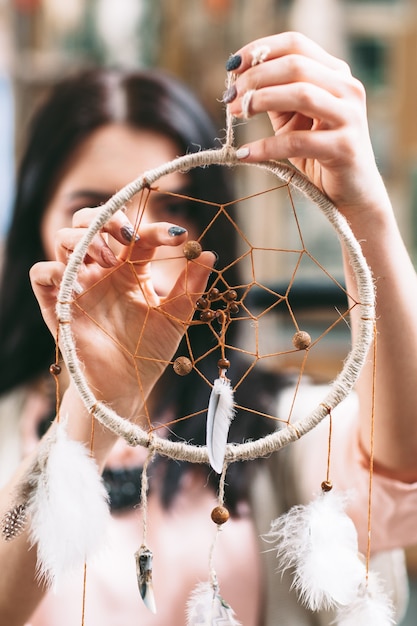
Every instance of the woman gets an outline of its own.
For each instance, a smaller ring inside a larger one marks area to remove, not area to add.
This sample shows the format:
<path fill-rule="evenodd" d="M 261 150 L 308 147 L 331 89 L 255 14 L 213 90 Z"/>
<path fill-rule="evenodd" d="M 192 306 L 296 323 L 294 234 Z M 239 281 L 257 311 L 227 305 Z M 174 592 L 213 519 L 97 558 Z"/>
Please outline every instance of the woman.
<path fill-rule="evenodd" d="M 68 156 L 97 129 L 118 122 L 133 128 L 152 130 L 173 140 L 172 151 L 159 156 L 153 145 L 149 151 L 155 154 L 154 163 L 160 163 L 178 154 L 212 146 L 216 133 L 205 112 L 186 89 L 165 75 L 145 72 L 123 73 L 108 71 L 92 71 L 73 78 L 56 87 L 53 94 L 34 118 L 28 146 L 21 165 L 13 220 L 6 244 L 0 314 L 0 325 L 3 339 L 0 349 L 2 378 L 0 392 L 4 393 L 28 382 L 46 384 L 43 377 L 54 357 L 54 341 L 44 324 L 27 277 L 29 268 L 38 260 L 55 258 L 54 237 L 58 229 L 71 223 L 72 214 L 80 207 L 101 205 L 118 187 L 109 183 L 106 192 L 84 193 L 64 201 L 64 206 L 50 207 L 50 199 L 67 166 Z M 197 168 L 190 173 L 187 192 L 214 202 L 218 200 L 227 201 L 231 196 L 230 186 L 222 169 L 214 167 L 206 170 Z M 165 200 L 155 216 L 156 221 L 175 220 L 183 226 L 192 223 L 196 232 L 201 232 L 210 217 L 192 205 L 171 198 Z M 185 414 L 193 412 L 193 398 L 188 392 L 190 385 L 205 388 L 200 377 L 191 375 L 192 381 L 176 377 L 169 368 L 161 385 L 172 388 L 169 398 L 177 413 Z M 212 227 L 204 240 L 205 248 L 223 250 L 219 264 L 226 267 L 235 256 L 234 231 L 230 223 L 224 223 L 221 228 Z M 168 501 L 173 492 L 172 487 L 179 479 L 182 470 L 177 464 L 170 468 L 164 496 Z M 135 159 L 132 163 L 132 176 L 137 176 L 143 169 L 149 169 L 151 162 L 144 159 L 142 164 Z M 47 426 L 56 413 L 53 402 L 47 409 L 40 428 Z M 204 327 L 198 327 L 194 340 L 202 346 L 208 344 Z M 187 438 L 188 423 L 178 424 L 179 436 Z M 160 394 L 159 414 L 170 409 L 162 404 L 167 401 L 166 395 Z M 236 271 L 233 267 L 229 272 L 231 282 L 236 283 Z M 203 433 L 192 432 L 192 436 L 203 443 Z M 248 432 L 235 434 L 237 439 L 256 434 Z M 125 176 L 119 184 L 125 184 L 129 179 Z M 175 381 L 175 386 L 169 381 L 170 375 Z M 170 272 L 171 263 L 163 270 Z"/>
<path fill-rule="evenodd" d="M 237 73 L 236 85 L 224 95 L 233 116 L 268 112 L 275 135 L 241 148 L 238 155 L 248 161 L 288 158 L 332 199 L 350 222 L 378 282 L 378 318 L 379 328 L 376 411 L 380 425 L 375 443 L 376 493 L 397 504 L 394 516 L 378 514 L 377 550 L 387 550 L 415 541 L 409 509 L 416 501 L 414 482 L 417 474 L 414 429 L 414 349 L 416 341 L 410 293 L 416 278 L 395 223 L 389 200 L 376 168 L 367 131 L 364 94 L 361 85 L 352 78 L 346 65 L 299 35 L 283 34 L 247 45 L 229 60 L 227 67 Z M 26 188 L 26 198 L 41 211 L 31 229 L 38 231 L 49 259 L 32 267 L 31 280 L 45 320 L 53 337 L 56 326 L 55 311 L 56 293 L 68 255 L 97 211 L 81 207 L 97 205 L 137 174 L 186 151 L 190 144 L 208 145 L 199 132 L 181 140 L 186 118 L 195 119 L 188 95 L 180 100 L 181 122 L 173 133 L 169 114 L 169 124 L 137 123 L 125 115 L 128 104 L 116 89 L 112 116 L 103 116 L 73 137 L 59 159 L 52 148 L 43 170 L 56 173 L 36 197 L 34 189 Z M 198 471 L 181 471 L 170 485 L 171 471 L 164 469 L 155 477 L 149 500 L 150 543 L 161 546 L 155 554 L 156 595 L 163 599 L 155 617 L 148 614 L 135 595 L 124 564 L 110 580 L 105 578 L 117 568 L 113 565 L 94 569 L 87 590 L 93 623 L 113 623 L 183 624 L 185 602 L 196 582 L 206 576 L 206 551 L 213 531 L 208 521 L 213 503 L 213 491 L 201 489 L 207 478 Z M 228 600 L 245 626 L 274 623 L 315 624 L 332 618 L 309 615 L 287 597 L 286 587 L 277 609 L 278 581 L 267 578 L 265 561 L 261 565 L 256 537 L 263 530 L 261 506 L 254 505 L 260 484 L 269 495 L 275 478 L 272 459 L 243 474 L 243 486 L 233 477 L 229 502 L 234 514 L 224 530 L 224 555 L 217 568 L 222 594 Z M 1 546 L 1 555 L 9 561 L 8 572 L 0 575 L 1 618 L 8 624 L 23 624 L 32 614 L 32 624 L 64 623 L 63 607 L 68 624 L 76 623 L 82 589 L 66 589 L 68 601 L 48 595 L 35 612 L 44 592 L 34 581 L 35 555 L 27 550 L 26 535 Z M 107 342 L 95 346 L 93 360 L 87 331 L 81 317 L 74 322 L 77 344 L 86 346 L 82 355 L 90 384 L 105 391 L 102 398 L 125 416 L 141 410 L 131 402 L 134 397 L 129 381 L 119 378 L 120 365 Z M 145 223 L 133 245 L 135 258 L 142 261 L 170 246 L 180 246 L 197 225 L 190 211 L 173 221 L 165 208 L 158 214 L 155 207 L 155 223 Z M 351 425 L 348 440 L 338 439 L 339 456 L 353 464 L 351 473 L 341 472 L 346 487 L 354 486 L 364 468 L 360 465 L 368 455 L 371 367 L 364 370 L 359 387 L 360 412 Z M 104 236 L 96 239 L 89 251 L 89 260 L 83 270 L 84 290 L 92 273 L 104 273 L 115 267 L 136 235 L 127 213 L 119 211 L 106 226 L 104 231 L 120 244 L 116 255 Z M 175 304 L 175 316 L 186 319 L 193 309 L 188 299 L 181 298 L 183 265 L 166 277 L 150 276 L 145 263 L 139 281 L 157 304 L 167 294 Z M 79 396 L 71 382 L 63 395 L 60 412 L 69 415 L 68 435 L 89 445 L 90 431 Z M 159 317 L 150 321 L 154 326 L 151 352 L 170 360 L 180 342 L 182 331 Z M 111 562 L 137 540 L 137 518 L 117 516 L 113 521 L 114 536 L 119 538 Z M 203 252 L 201 266 L 195 265 L 188 275 L 190 291 L 203 292 L 215 259 L 211 252 Z M 115 436 L 101 428 L 95 434 L 94 457 L 101 468 L 116 453 Z M 145 315 L 143 304 L 117 298 L 117 284 L 113 284 L 104 304 L 112 304 L 115 317 L 134 305 L 136 325 Z M 216 201 L 207 191 L 219 192 L 224 203 L 224 186 L 194 180 L 204 173 L 191 171 L 188 179 L 192 193 Z M 46 355 L 36 367 L 25 368 L 7 385 L 7 389 L 45 369 L 52 358 Z M 161 375 L 161 366 L 152 366 L 142 376 L 144 395 L 148 397 Z M 181 388 L 170 405 L 159 404 L 159 413 L 175 414 L 181 402 L 193 402 Z M 204 241 L 205 250 L 220 250 L 222 266 L 228 265 L 217 235 L 215 242 Z M 304 474 L 291 499 L 310 490 L 309 478 Z M 260 45 L 266 53 L 263 63 L 252 65 L 252 50 Z M 358 523 L 365 497 L 363 492 L 351 513 Z M 263 434 L 246 428 L 233 436 L 235 440 Z M 272 515 L 293 502 L 284 497 L 284 503 L 272 502 Z M 6 511 L 11 485 L 3 491 L 1 505 Z M 272 389 L 269 380 L 255 381 L 260 391 Z M 22 247 L 21 229 L 14 227 L 15 245 Z M 53 145 L 56 135 L 50 131 L 51 115 L 44 116 Z M 69 109 L 59 121 L 58 128 L 71 118 Z M 160 183 L 175 189 L 177 177 Z M 27 176 L 27 186 L 36 178 L 36 169 Z M 10 484 L 14 485 L 25 465 L 25 460 Z M 83 120 L 92 106 L 86 98 Z M 39 136 L 32 143 L 33 151 L 39 148 Z M 181 436 L 197 438 L 197 433 L 186 432 Z M 5 277 L 12 270 L 6 259 Z M 67 216 L 74 213 L 71 228 Z M 408 345 L 401 341 L 407 332 Z"/>

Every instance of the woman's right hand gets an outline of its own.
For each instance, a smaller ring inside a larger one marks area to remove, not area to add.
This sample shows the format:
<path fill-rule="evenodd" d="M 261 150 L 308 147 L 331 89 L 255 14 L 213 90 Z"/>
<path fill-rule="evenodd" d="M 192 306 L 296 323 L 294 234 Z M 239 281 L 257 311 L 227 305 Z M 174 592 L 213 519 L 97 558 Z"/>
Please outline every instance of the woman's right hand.
<path fill-rule="evenodd" d="M 181 228 L 179 234 L 173 235 L 169 231 L 173 224 L 163 223 L 143 224 L 138 231 L 139 238 L 129 244 L 126 240 L 126 227 L 135 240 L 132 226 L 124 212 L 118 211 L 94 238 L 77 276 L 77 283 L 82 290 L 74 296 L 76 303 L 72 308 L 72 330 L 79 360 L 83 363 L 87 380 L 97 399 L 106 402 L 123 417 L 137 418 L 147 397 L 176 350 L 185 330 L 184 323 L 192 318 L 195 301 L 204 290 L 214 262 L 214 254 L 204 251 L 196 261 L 184 263 L 183 269 L 167 294 L 162 296 L 157 293 L 152 282 L 151 261 L 159 246 L 172 246 L 176 257 L 182 257 L 182 247 L 187 239 L 187 231 Z M 60 284 L 69 256 L 100 209 L 83 209 L 75 213 L 72 228 L 61 229 L 56 236 L 56 261 L 38 263 L 30 270 L 32 285 L 46 323 L 55 338 L 57 331 L 56 302 Z M 116 257 L 107 241 L 109 236 L 119 244 L 120 252 Z"/>

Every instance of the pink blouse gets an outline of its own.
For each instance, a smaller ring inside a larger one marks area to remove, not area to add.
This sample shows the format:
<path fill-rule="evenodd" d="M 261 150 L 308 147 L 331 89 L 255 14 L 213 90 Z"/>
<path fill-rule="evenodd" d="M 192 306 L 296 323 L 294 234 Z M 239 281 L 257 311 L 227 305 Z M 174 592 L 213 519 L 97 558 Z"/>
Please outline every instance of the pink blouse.
<path fill-rule="evenodd" d="M 335 489 L 348 493 L 348 513 L 355 523 L 358 533 L 360 551 L 366 555 L 368 538 L 368 519 L 370 491 L 370 478 L 369 463 L 359 445 L 357 424 L 358 414 L 358 401 L 356 395 L 352 394 L 332 412 L 332 435 L 330 465 L 330 478 Z M 371 485 L 370 530 L 371 551 L 373 553 L 417 544 L 417 483 L 409 484 L 393 479 L 374 471 Z M 301 501 L 307 503 L 319 493 L 322 481 L 326 479 L 328 449 L 329 419 L 327 418 L 314 429 L 292 445 L 290 459 Z M 311 412 L 325 397 L 326 388 L 322 386 L 305 385 L 299 390 L 293 412 L 294 421 Z M 280 400 L 279 406 L 283 416 L 287 413 L 294 394 L 289 389 Z"/>

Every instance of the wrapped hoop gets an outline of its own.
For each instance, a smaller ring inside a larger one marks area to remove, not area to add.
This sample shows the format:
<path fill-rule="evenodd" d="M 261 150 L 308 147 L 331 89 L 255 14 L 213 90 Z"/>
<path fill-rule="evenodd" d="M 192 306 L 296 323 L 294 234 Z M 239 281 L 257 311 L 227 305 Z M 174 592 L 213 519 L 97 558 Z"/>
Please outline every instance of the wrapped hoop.
<path fill-rule="evenodd" d="M 365 360 L 373 338 L 375 298 L 372 276 L 364 258 L 360 246 L 346 221 L 333 204 L 321 191 L 299 172 L 287 164 L 271 161 L 253 164 L 245 164 L 238 160 L 234 148 L 226 146 L 221 149 L 203 151 L 179 157 L 155 169 L 148 171 L 114 195 L 104 206 L 72 253 L 65 270 L 59 293 L 57 308 L 63 354 L 71 376 L 80 394 L 86 409 L 98 419 L 103 425 L 122 437 L 131 445 L 150 447 L 157 453 L 174 459 L 199 463 L 208 463 L 207 447 L 172 441 L 160 437 L 155 433 L 149 433 L 121 417 L 109 407 L 98 401 L 87 383 L 77 356 L 75 343 L 71 328 L 71 302 L 79 267 L 83 263 L 88 247 L 94 236 L 117 210 L 136 194 L 167 174 L 186 171 L 196 167 L 215 165 L 258 167 L 270 172 L 281 180 L 300 191 L 317 205 L 338 235 L 346 249 L 353 271 L 359 296 L 360 316 L 359 328 L 354 344 L 345 361 L 342 369 L 331 385 L 325 398 L 309 415 L 298 421 L 296 429 L 290 424 L 259 440 L 236 444 L 228 444 L 224 461 L 229 463 L 240 460 L 248 460 L 266 456 L 304 435 L 313 428 L 336 406 L 347 396 L 354 386 Z"/>

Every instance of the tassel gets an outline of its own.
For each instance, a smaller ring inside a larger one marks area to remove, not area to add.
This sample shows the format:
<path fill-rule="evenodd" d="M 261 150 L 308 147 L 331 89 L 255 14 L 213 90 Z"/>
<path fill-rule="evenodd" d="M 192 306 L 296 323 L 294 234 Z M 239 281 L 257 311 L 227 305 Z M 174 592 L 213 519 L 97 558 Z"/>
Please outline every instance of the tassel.
<path fill-rule="evenodd" d="M 235 414 L 233 392 L 230 382 L 227 378 L 218 378 L 214 382 L 209 401 L 207 416 L 206 436 L 209 459 L 212 467 L 217 473 L 221 474 L 223 467 L 228 435 L 230 424 Z"/>
<path fill-rule="evenodd" d="M 93 555 L 104 542 L 108 523 L 110 519 L 107 494 L 96 465 L 83 444 L 68 439 L 64 423 L 56 423 L 54 436 L 50 439 L 48 454 L 38 465 L 40 474 L 32 476 L 32 489 L 27 505 L 27 512 L 31 519 L 30 537 L 33 544 L 37 544 L 38 561 L 37 566 L 38 577 L 49 585 L 55 586 L 63 574 L 83 565 L 87 559 Z"/>
<path fill-rule="evenodd" d="M 156 607 L 153 589 L 152 578 L 152 567 L 153 553 L 145 546 L 143 544 L 135 554 L 137 579 L 138 583 L 139 591 L 145 605 L 152 613 L 156 614 Z"/>
<path fill-rule="evenodd" d="M 341 607 L 338 612 L 336 620 L 332 622 L 338 626 L 390 626 L 395 623 L 393 605 L 382 589 L 382 586 L 377 574 L 369 571 L 367 583 L 362 583 L 359 588 L 357 596 L 350 606 Z"/>
<path fill-rule="evenodd" d="M 345 513 L 345 496 L 331 492 L 323 492 L 317 499 L 308 505 L 295 507 L 272 523 L 271 528 L 265 539 L 275 544 L 280 569 L 294 568 L 293 586 L 299 595 L 301 602 L 311 610 L 329 609 L 341 605 L 348 605 L 355 597 L 359 586 L 366 576 L 365 564 L 358 553 L 357 533 L 353 522 Z"/>
<path fill-rule="evenodd" d="M 187 605 L 187 626 L 242 626 L 235 618 L 235 614 L 233 610 L 220 595 L 217 586 L 214 587 L 208 582 L 198 584 L 192 593 Z"/>

